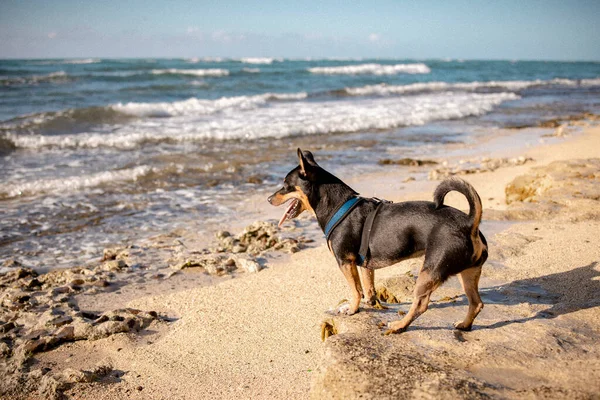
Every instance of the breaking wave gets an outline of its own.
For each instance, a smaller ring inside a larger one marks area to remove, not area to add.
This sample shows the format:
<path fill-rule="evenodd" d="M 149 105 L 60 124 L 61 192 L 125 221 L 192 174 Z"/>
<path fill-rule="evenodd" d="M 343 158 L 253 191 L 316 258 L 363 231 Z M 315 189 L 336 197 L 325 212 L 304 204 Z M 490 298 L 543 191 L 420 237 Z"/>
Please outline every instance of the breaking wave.
<path fill-rule="evenodd" d="M 271 64 L 275 61 L 274 60 L 273 58 L 253 57 L 249 57 L 245 58 L 242 58 L 239 60 L 243 63 L 252 64 Z"/>
<path fill-rule="evenodd" d="M 416 63 L 414 64 L 399 64 L 393 65 L 371 64 L 350 65 L 331 67 L 317 67 L 309 68 L 308 71 L 315 74 L 338 75 L 336 74 L 347 75 L 367 74 L 378 75 L 392 75 L 401 73 L 412 74 L 426 74 L 431 72 L 430 68 L 426 65 L 422 63 Z"/>
<path fill-rule="evenodd" d="M 556 78 L 551 80 L 515 81 L 506 81 L 472 82 L 458 83 L 436 82 L 417 83 L 405 85 L 390 85 L 382 84 L 351 88 L 345 88 L 343 94 L 352 96 L 387 95 L 394 95 L 411 94 L 435 92 L 458 91 L 518 91 L 534 87 L 553 86 L 593 86 L 600 85 L 600 79 L 590 79 L 576 80 Z"/>
<path fill-rule="evenodd" d="M 226 69 L 179 69 L 172 68 L 168 69 L 155 69 L 151 71 L 152 74 L 159 75 L 181 75 L 204 76 L 210 76 L 214 77 L 225 76 L 229 75 L 229 71 Z"/>
<path fill-rule="evenodd" d="M 138 167 L 113 171 L 106 171 L 88 175 L 64 177 L 55 179 L 41 179 L 23 183 L 8 184 L 4 185 L 0 189 L 0 198 L 6 198 L 43 193 L 52 194 L 67 194 L 75 192 L 85 188 L 97 187 L 104 184 L 111 184 L 128 181 L 135 181 L 141 177 L 153 171 L 153 168 L 146 166 L 138 166 Z"/>
<path fill-rule="evenodd" d="M 144 116 L 155 115 L 158 111 L 171 118 L 155 119 L 139 119 L 108 132 L 45 136 L 41 135 L 13 136 L 9 137 L 18 147 L 36 149 L 45 147 L 68 148 L 97 148 L 108 147 L 126 149 L 134 148 L 146 143 L 170 143 L 212 140 L 255 140 L 265 138 L 280 138 L 293 136 L 359 132 L 369 130 L 380 130 L 412 125 L 421 125 L 434 120 L 446 120 L 481 115 L 490 111 L 502 102 L 520 98 L 513 93 L 493 93 L 489 94 L 467 93 L 443 93 L 443 94 L 385 98 L 359 99 L 354 101 L 284 102 L 273 103 L 268 107 L 257 107 L 253 105 L 242 111 L 243 103 L 234 105 L 226 100 L 223 107 L 235 107 L 236 112 L 221 114 L 216 118 L 206 114 L 199 117 L 199 111 L 207 111 L 199 100 L 151 105 L 136 104 L 129 107 L 128 112 L 137 112 Z"/>
<path fill-rule="evenodd" d="M 186 115 L 206 115 L 229 109 L 240 110 L 244 110 L 253 109 L 264 105 L 269 101 L 275 100 L 284 101 L 289 101 L 305 99 L 308 94 L 304 92 L 298 93 L 268 93 L 252 96 L 247 96 L 225 97 L 215 100 L 211 100 L 192 98 L 186 100 L 173 102 L 149 103 L 121 103 L 111 106 L 112 109 L 125 114 L 143 117 L 172 117 Z"/>
<path fill-rule="evenodd" d="M 7 86 L 16 85 L 33 85 L 41 83 L 61 83 L 66 82 L 70 80 L 70 78 L 65 71 L 58 71 L 43 75 L 17 76 L 19 77 L 0 77 L 0 84 Z"/>

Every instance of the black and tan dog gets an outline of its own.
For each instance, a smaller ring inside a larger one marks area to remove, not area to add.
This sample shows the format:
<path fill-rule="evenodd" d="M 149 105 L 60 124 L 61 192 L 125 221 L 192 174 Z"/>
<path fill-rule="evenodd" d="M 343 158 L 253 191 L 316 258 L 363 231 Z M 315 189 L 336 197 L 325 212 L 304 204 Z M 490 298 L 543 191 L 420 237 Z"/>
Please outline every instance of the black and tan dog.
<path fill-rule="evenodd" d="M 449 277 L 457 274 L 468 299 L 469 307 L 467 315 L 463 321 L 455 324 L 456 329 L 470 330 L 474 320 L 484 306 L 477 289 L 482 267 L 487 258 L 487 242 L 478 229 L 482 214 L 481 200 L 472 186 L 463 180 L 454 178 L 443 181 L 434 191 L 434 202 L 418 201 L 395 203 L 382 203 L 378 199 L 360 198 L 355 191 L 339 179 L 319 166 L 310 152 L 298 150 L 299 166 L 290 171 L 284 180 L 284 186 L 267 199 L 274 207 L 291 201 L 279 223 L 295 218 L 306 210 L 312 212 L 328 238 L 328 244 L 351 288 L 353 297 L 346 311 L 350 316 L 357 312 L 363 295 L 369 304 L 375 305 L 374 270 L 425 254 L 424 262 L 417 279 L 414 294 L 414 300 L 409 312 L 401 320 L 390 323 L 388 333 L 397 333 L 405 331 L 412 321 L 427 310 L 431 294 Z M 449 191 L 461 192 L 467 198 L 470 208 L 469 215 L 442 203 Z M 362 287 L 359 277 L 359 269 L 362 280 Z M 363 227 L 369 231 L 364 235 Z M 368 253 L 362 250 L 368 246 Z"/>

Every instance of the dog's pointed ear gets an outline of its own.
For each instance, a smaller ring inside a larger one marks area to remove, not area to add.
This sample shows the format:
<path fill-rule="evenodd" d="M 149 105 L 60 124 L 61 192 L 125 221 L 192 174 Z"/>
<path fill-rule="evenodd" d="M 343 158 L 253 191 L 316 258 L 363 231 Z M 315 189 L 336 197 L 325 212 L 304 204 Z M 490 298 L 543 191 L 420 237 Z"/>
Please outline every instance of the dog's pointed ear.
<path fill-rule="evenodd" d="M 302 152 L 304 157 L 309 163 L 310 165 L 314 166 L 318 166 L 317 162 L 315 160 L 313 154 L 309 151 L 307 150 Z"/>
<path fill-rule="evenodd" d="M 300 174 L 304 176 L 306 176 L 306 166 L 308 165 L 308 161 L 304 156 L 302 151 L 299 147 L 297 150 L 298 159 L 299 159 L 300 170 Z"/>
<path fill-rule="evenodd" d="M 299 147 L 297 150 L 300 168 L 300 175 L 306 178 L 312 177 L 312 172 L 313 167 L 317 165 L 311 152 L 307 151 L 302 151 Z"/>

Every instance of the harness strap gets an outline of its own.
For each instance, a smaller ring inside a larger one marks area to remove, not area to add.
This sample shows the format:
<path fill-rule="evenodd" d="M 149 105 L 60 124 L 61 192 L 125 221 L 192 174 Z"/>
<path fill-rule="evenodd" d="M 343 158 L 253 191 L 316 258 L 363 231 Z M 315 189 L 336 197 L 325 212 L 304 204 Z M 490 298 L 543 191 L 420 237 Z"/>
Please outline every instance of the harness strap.
<path fill-rule="evenodd" d="M 379 202 L 378 203 L 377 207 L 371 212 L 368 215 L 363 226 L 362 234 L 361 239 L 361 245 L 359 251 L 358 258 L 356 262 L 358 266 L 362 266 L 368 254 L 369 248 L 369 244 L 370 236 L 374 221 L 380 208 L 386 203 L 390 203 L 390 201 L 383 200 L 375 198 L 373 199 Z"/>
<path fill-rule="evenodd" d="M 369 213 L 364 223 L 361 238 L 361 245 L 356 263 L 358 266 L 362 266 L 368 254 L 369 248 L 369 241 L 372 228 L 378 212 L 382 205 L 391 202 L 386 200 L 382 200 L 375 197 L 369 200 L 373 200 L 378 203 L 375 209 Z M 349 199 L 337 210 L 326 225 L 324 231 L 325 237 L 329 248 L 329 237 L 335 229 L 356 206 L 362 202 L 365 198 L 357 196 Z"/>
<path fill-rule="evenodd" d="M 364 198 L 356 196 L 349 199 L 337 210 L 333 216 L 329 221 L 326 226 L 324 230 L 325 237 L 328 242 L 329 237 L 333 231 L 339 224 Z"/>

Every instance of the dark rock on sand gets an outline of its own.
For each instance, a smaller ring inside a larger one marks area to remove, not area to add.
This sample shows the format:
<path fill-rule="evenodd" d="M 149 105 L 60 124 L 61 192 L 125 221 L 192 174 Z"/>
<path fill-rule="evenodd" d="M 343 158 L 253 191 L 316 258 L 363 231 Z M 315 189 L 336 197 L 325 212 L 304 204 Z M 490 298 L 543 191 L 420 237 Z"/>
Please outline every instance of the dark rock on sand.
<path fill-rule="evenodd" d="M 397 159 L 399 160 L 386 159 L 382 159 L 377 162 L 381 165 L 393 165 L 414 166 L 435 165 L 439 162 L 432 160 L 424 160 L 408 158 Z"/>

